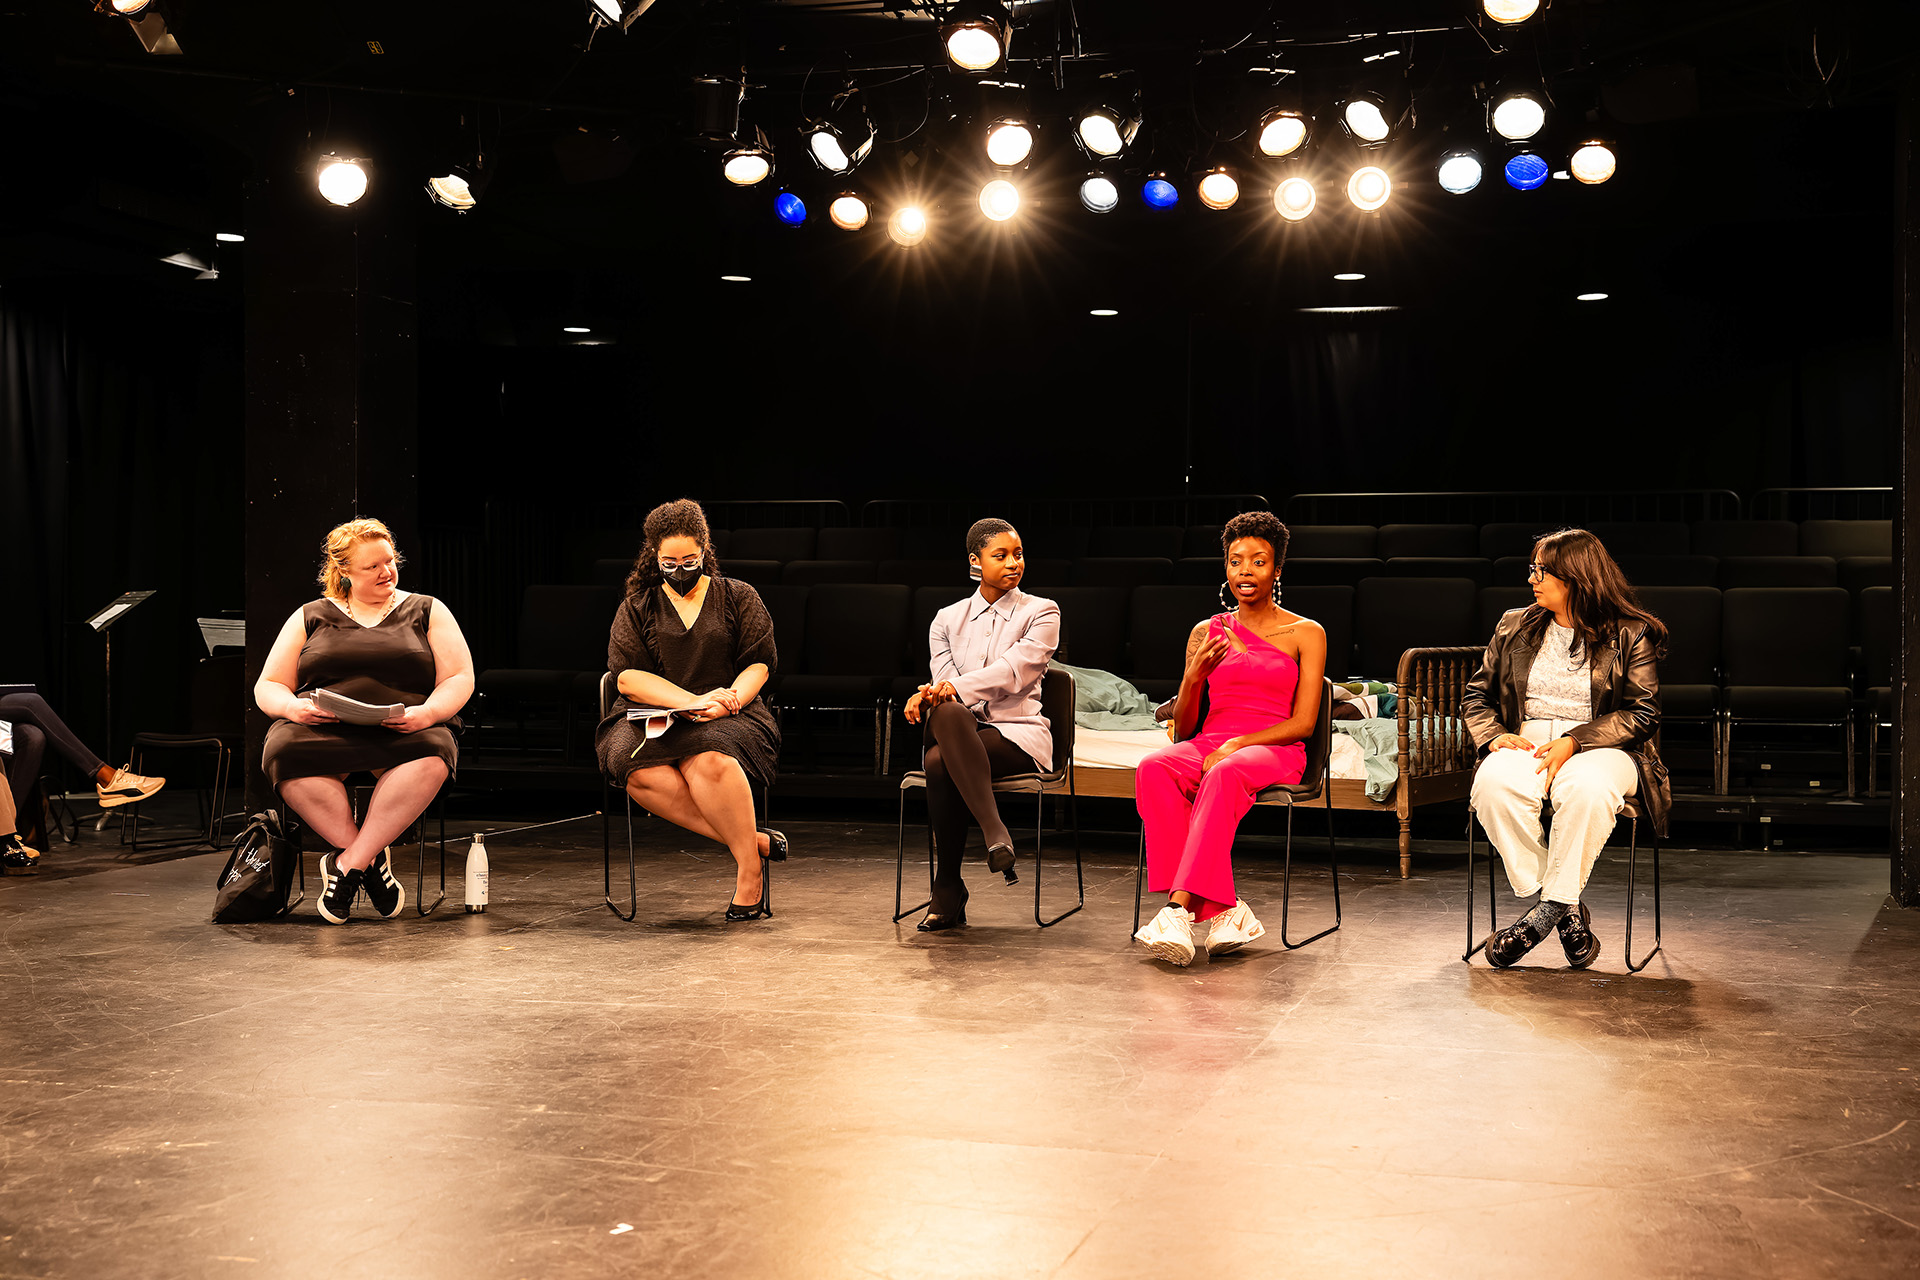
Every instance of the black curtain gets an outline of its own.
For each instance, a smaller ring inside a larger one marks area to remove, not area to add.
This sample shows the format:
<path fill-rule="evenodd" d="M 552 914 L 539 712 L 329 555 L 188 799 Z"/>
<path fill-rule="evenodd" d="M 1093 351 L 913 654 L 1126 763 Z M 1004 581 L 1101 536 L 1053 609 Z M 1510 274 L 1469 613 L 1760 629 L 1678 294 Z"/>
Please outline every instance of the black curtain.
<path fill-rule="evenodd" d="M 119 764 L 135 731 L 184 729 L 189 715 L 186 692 L 193 664 L 206 654 L 194 619 L 244 607 L 241 442 L 242 385 L 238 314 L 216 305 L 120 295 L 110 306 L 67 289 L 38 291 L 12 284 L 0 297 L 0 531 L 4 537 L 6 617 L 0 628 L 0 683 L 34 683 L 91 748 Z M 103 640 L 82 621 L 122 591 L 153 588 L 158 594 L 114 625 L 113 727 L 105 726 Z"/>

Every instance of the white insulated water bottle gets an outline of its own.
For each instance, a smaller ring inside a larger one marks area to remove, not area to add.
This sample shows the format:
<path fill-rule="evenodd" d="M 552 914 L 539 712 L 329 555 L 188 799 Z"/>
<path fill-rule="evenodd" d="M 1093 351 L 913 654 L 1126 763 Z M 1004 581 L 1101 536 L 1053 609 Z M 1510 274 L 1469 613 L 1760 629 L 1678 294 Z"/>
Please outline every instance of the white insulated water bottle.
<path fill-rule="evenodd" d="M 487 907 L 489 871 L 487 855 L 482 834 L 474 834 L 466 860 L 465 873 L 465 911 L 470 914 L 484 913 Z"/>

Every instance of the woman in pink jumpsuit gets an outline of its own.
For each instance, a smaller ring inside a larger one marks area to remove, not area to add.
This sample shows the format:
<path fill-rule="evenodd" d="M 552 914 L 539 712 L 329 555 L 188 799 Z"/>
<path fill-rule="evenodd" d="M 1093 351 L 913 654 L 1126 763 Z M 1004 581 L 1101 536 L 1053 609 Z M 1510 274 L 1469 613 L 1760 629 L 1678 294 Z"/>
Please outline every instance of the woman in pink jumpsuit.
<path fill-rule="evenodd" d="M 1148 756 L 1136 769 L 1136 804 L 1144 824 L 1149 889 L 1170 894 L 1168 905 L 1136 935 L 1157 956 L 1183 966 L 1194 957 L 1193 924 L 1212 921 L 1206 944 L 1209 955 L 1231 951 L 1265 933 L 1235 889 L 1231 857 L 1236 828 L 1262 788 L 1299 782 L 1305 769 L 1305 743 L 1315 727 L 1327 644 L 1320 624 L 1280 608 L 1277 582 L 1287 540 L 1286 527 L 1267 511 L 1238 516 L 1222 530 L 1227 576 L 1223 589 L 1239 606 L 1195 626 L 1172 728 L 1175 743 Z M 1204 724 L 1199 722 L 1202 689 L 1208 702 Z"/>

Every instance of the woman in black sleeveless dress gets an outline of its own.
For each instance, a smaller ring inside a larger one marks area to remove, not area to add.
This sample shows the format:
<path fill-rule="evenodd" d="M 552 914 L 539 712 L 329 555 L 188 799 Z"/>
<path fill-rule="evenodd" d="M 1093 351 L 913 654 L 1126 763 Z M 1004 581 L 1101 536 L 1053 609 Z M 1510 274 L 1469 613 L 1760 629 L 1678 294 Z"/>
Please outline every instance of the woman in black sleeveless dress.
<path fill-rule="evenodd" d="M 397 590 L 398 559 L 387 528 L 377 520 L 359 519 L 331 531 L 320 577 L 326 593 L 289 617 L 276 640 L 255 689 L 256 702 L 274 721 L 267 733 L 262 764 L 275 790 L 313 829 L 340 851 L 322 856 L 319 913 L 331 923 L 345 923 L 356 896 L 364 890 L 377 915 L 390 919 L 404 906 L 404 891 L 392 872 L 387 845 L 413 824 L 457 766 L 457 715 L 473 692 L 472 662 L 464 637 L 447 607 L 431 597 Z M 311 697 L 322 688 L 367 704 L 402 706 L 404 711 L 377 724 L 344 724 Z M 348 773 L 373 772 L 376 782 L 365 816 L 356 824 L 345 785 Z"/>
<path fill-rule="evenodd" d="M 788 844 L 779 831 L 757 832 L 750 783 L 772 784 L 779 747 L 778 729 L 760 691 L 777 665 L 771 617 L 752 586 L 719 575 L 704 515 L 695 501 L 683 500 L 658 507 L 645 518 L 644 543 L 609 635 L 609 669 L 617 678 L 620 696 L 595 735 L 598 757 L 606 776 L 648 811 L 727 846 L 736 861 L 736 886 L 725 916 L 732 921 L 770 916 L 763 859 L 784 860 Z M 626 719 L 628 706 L 699 707 L 678 717 L 660 736 L 647 740 L 642 723 Z"/>

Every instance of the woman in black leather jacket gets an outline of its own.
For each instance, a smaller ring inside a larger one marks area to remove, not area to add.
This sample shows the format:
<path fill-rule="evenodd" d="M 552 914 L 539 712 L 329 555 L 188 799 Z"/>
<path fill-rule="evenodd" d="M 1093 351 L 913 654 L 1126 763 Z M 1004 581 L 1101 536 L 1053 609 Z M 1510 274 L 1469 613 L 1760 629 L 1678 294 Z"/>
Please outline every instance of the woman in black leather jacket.
<path fill-rule="evenodd" d="M 1482 756 L 1472 788 L 1473 808 L 1503 860 L 1516 896 L 1541 898 L 1518 922 L 1494 934 L 1485 948 L 1491 964 L 1510 967 L 1557 927 L 1570 966 L 1583 969 L 1601 950 L 1580 895 L 1627 795 L 1635 796 L 1657 833 L 1664 835 L 1671 801 L 1667 773 L 1658 753 L 1660 707 L 1657 662 L 1665 651 L 1666 627 L 1640 605 L 1620 569 L 1594 534 L 1571 528 L 1544 536 L 1534 545 L 1529 575 L 1536 603 L 1504 614 L 1462 699 L 1462 716 Z M 1555 813 L 1550 840 L 1542 841 L 1541 805 L 1550 798 Z"/>

